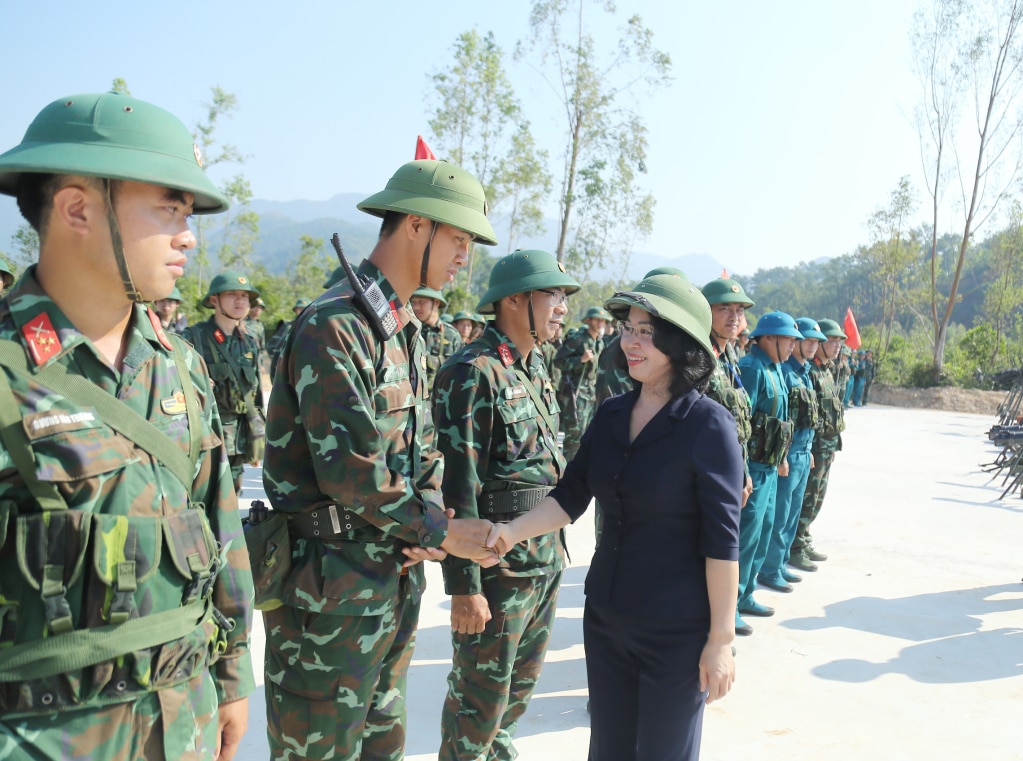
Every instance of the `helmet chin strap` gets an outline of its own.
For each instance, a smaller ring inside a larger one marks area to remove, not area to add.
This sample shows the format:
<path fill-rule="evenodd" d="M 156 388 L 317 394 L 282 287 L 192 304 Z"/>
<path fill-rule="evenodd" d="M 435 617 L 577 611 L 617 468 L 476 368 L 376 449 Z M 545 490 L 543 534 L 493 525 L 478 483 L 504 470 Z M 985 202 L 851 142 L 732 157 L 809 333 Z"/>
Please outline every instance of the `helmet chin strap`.
<path fill-rule="evenodd" d="M 114 255 L 124 287 L 126 295 L 132 302 L 139 303 L 146 301 L 142 294 L 136 289 L 125 257 L 122 239 L 115 214 L 111 190 L 111 181 L 105 177 L 102 181 L 105 195 L 107 223 L 109 228 Z"/>
<path fill-rule="evenodd" d="M 535 323 L 532 300 L 533 294 L 535 292 L 530 292 L 529 297 L 527 311 L 529 323 L 529 332 L 535 342 L 539 343 L 540 340 L 535 327 Z"/>
<path fill-rule="evenodd" d="M 421 271 L 419 287 L 428 288 L 427 278 L 429 265 L 429 260 L 432 241 L 438 226 L 437 222 L 433 220 L 430 238 L 424 250 L 422 258 Z"/>

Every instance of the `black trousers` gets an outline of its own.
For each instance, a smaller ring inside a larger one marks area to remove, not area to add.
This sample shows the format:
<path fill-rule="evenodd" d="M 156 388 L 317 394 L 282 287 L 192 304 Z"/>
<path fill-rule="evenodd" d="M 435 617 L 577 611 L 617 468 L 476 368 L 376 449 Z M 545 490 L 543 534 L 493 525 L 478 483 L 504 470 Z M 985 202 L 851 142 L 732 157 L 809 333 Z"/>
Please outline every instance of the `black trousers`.
<path fill-rule="evenodd" d="M 587 600 L 584 615 L 584 639 L 589 689 L 591 724 L 589 761 L 696 761 L 700 754 L 705 694 L 699 690 L 699 659 L 707 638 L 707 625 L 695 627 L 690 623 L 656 621 L 621 615 Z"/>

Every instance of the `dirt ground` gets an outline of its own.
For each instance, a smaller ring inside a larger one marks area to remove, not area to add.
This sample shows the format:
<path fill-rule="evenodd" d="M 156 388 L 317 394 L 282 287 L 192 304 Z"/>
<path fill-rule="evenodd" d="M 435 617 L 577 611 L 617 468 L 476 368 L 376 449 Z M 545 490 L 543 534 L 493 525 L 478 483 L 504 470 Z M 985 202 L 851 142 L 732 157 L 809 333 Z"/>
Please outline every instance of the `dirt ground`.
<path fill-rule="evenodd" d="M 953 387 L 917 388 L 894 387 L 875 383 L 870 390 L 870 402 L 899 407 L 936 409 L 964 413 L 998 415 L 998 406 L 1007 398 L 1007 392 L 957 388 Z"/>

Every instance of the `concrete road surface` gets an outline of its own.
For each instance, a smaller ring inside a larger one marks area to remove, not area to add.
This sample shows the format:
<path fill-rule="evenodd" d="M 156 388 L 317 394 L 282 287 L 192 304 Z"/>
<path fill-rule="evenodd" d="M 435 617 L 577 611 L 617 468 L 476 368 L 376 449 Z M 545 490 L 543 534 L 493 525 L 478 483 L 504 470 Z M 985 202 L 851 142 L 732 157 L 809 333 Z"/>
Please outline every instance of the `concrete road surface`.
<path fill-rule="evenodd" d="M 1023 758 L 1020 711 L 1023 704 L 1023 552 L 1023 502 L 1016 493 L 999 501 L 1002 488 L 978 467 L 998 452 L 984 437 L 993 417 L 868 405 L 848 411 L 844 451 L 837 456 L 825 505 L 813 531 L 817 547 L 831 556 L 817 573 L 807 574 L 791 595 L 761 590 L 757 599 L 779 610 L 771 619 L 749 619 L 756 633 L 736 640 L 738 680 L 728 697 L 706 709 L 702 758 L 708 761 L 856 761 L 884 759 L 998 761 Z M 589 513 L 568 530 L 573 564 L 565 573 L 551 649 L 535 696 L 519 727 L 516 744 L 522 761 L 581 761 L 586 758 L 589 727 L 582 633 L 583 583 L 593 547 L 593 524 Z M 423 761 L 437 757 L 440 712 L 450 660 L 449 609 L 437 567 L 432 564 L 409 681 L 408 759 Z M 250 699 L 250 725 L 238 759 L 267 759 L 264 697 L 260 691 Z M 246 471 L 242 506 L 262 492 L 258 470 Z M 261 670 L 263 632 L 258 626 L 253 638 L 257 670 Z"/>

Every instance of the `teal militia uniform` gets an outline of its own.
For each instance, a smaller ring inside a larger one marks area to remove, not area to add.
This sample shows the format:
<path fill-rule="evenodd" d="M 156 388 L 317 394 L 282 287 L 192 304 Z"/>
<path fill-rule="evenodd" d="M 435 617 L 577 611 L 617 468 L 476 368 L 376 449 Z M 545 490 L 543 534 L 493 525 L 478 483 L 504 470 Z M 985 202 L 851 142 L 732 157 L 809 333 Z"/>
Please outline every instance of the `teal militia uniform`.
<path fill-rule="evenodd" d="M 756 344 L 751 343 L 748 352 L 738 363 L 742 383 L 749 395 L 752 414 L 752 431 L 748 454 L 748 465 L 753 485 L 753 491 L 741 512 L 738 609 L 742 610 L 752 605 L 756 577 L 765 559 L 774 521 L 778 475 L 777 466 L 784 456 L 791 427 L 788 421 L 788 392 L 780 367 Z"/>
<path fill-rule="evenodd" d="M 568 335 L 556 355 L 556 361 L 561 367 L 562 376 L 558 397 L 558 401 L 562 414 L 562 428 L 564 432 L 563 448 L 566 459 L 571 460 L 577 451 L 583 434 L 591 421 L 596 408 L 596 382 L 599 358 L 604 345 L 600 336 L 594 338 L 585 327 Z M 588 362 L 582 362 L 581 358 L 588 349 L 594 357 Z"/>
<path fill-rule="evenodd" d="M 435 377 L 442 364 L 464 346 L 461 336 L 453 326 L 438 319 L 436 326 L 422 325 L 422 334 L 425 344 L 426 370 L 426 381 L 428 390 L 433 388 Z"/>
<path fill-rule="evenodd" d="M 252 434 L 247 414 L 250 407 L 263 408 L 258 361 L 259 349 L 255 340 L 240 326 L 229 335 L 224 333 L 212 317 L 188 327 L 182 336 L 193 344 L 206 363 L 222 422 L 224 443 L 236 489 L 240 491 L 244 465 L 250 450 Z"/>
<path fill-rule="evenodd" d="M 785 590 L 788 585 L 785 575 L 785 566 L 789 558 L 789 551 L 797 529 L 807 482 L 811 468 L 811 450 L 819 417 L 817 396 L 809 372 L 810 361 L 803 363 L 793 356 L 780 366 L 789 391 L 789 416 L 794 428 L 787 458 L 789 469 L 788 476 L 778 476 L 774 524 L 758 581 L 769 587 Z M 800 330 L 808 336 L 805 328 L 800 322 Z"/>
<path fill-rule="evenodd" d="M 807 363 L 810 377 L 818 398 L 820 409 L 818 424 L 811 451 L 814 460 L 803 499 L 797 529 L 790 551 L 790 559 L 798 563 L 797 567 L 811 568 L 814 557 L 823 557 L 814 551 L 809 529 L 819 513 L 825 498 L 830 471 L 836 452 L 842 449 L 841 433 L 845 428 L 843 399 L 834 378 L 834 362 L 822 363 L 819 358 Z"/>
<path fill-rule="evenodd" d="M 556 484 L 565 465 L 557 445 L 558 405 L 539 350 L 524 358 L 514 344 L 491 322 L 480 336 L 442 366 L 433 395 L 438 447 L 445 456 L 444 505 L 456 511 L 456 516 L 504 521 L 515 518 L 513 504 L 532 506 Z M 524 713 L 539 677 L 554 621 L 558 589 L 565 558 L 559 531 L 516 544 L 497 567 L 482 569 L 473 562 L 450 556 L 443 563 L 446 593 L 454 595 L 485 594 L 492 614 L 483 634 L 452 633 L 454 660 L 442 716 L 441 760 L 513 759 L 518 755 L 511 743 L 517 722 Z M 532 395 L 524 384 L 532 384 Z"/>
<path fill-rule="evenodd" d="M 283 590 L 283 607 L 265 613 L 266 635 L 265 678 L 271 758 L 401 759 L 405 740 L 405 688 L 425 578 L 421 563 L 402 571 L 404 545 L 439 547 L 446 537 L 447 523 L 440 497 L 443 461 L 433 446 L 433 425 L 425 390 L 425 360 L 419 322 L 405 305 L 396 309 L 401 328 L 384 343 L 354 304 L 352 290 L 346 281 L 325 292 L 297 318 L 285 344 L 268 405 L 264 485 L 274 509 L 290 513 L 293 570 Z M 358 271 L 378 283 L 387 301 L 401 305 L 392 286 L 368 259 Z M 337 519 L 340 531 L 326 530 Z"/>
<path fill-rule="evenodd" d="M 255 689 L 249 650 L 252 584 L 237 505 L 221 443 L 220 424 L 200 357 L 185 342 L 160 330 L 158 317 L 141 305 L 134 306 L 123 368 L 116 372 L 39 287 L 33 266 L 0 305 L 0 337 L 6 350 L 27 359 L 28 374 L 2 368 L 14 399 L 0 388 L 1 405 L 28 440 L 12 443 L 9 421 L 0 452 L 0 544 L 0 758 L 107 759 L 212 758 L 216 746 L 218 705 L 244 698 Z M 94 403 L 71 400 L 75 392 L 55 391 L 43 372 L 61 367 L 121 408 L 135 412 L 185 456 L 186 469 L 170 467 L 165 456 L 154 456 L 109 424 Z M 53 503 L 41 503 L 20 471 L 14 454 L 29 447 L 42 492 L 54 495 Z M 186 485 L 174 472 L 195 474 Z"/>

